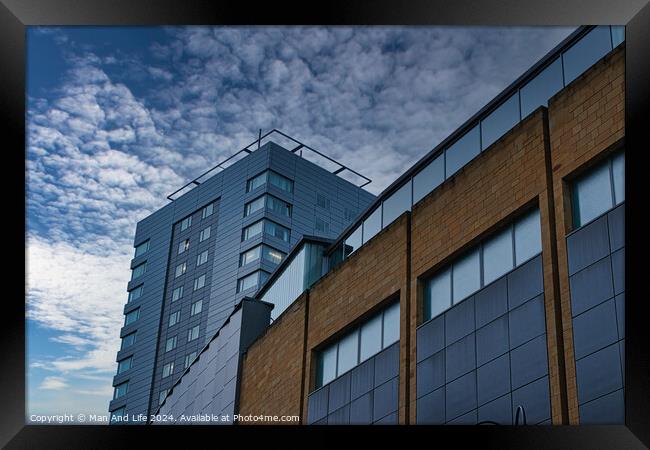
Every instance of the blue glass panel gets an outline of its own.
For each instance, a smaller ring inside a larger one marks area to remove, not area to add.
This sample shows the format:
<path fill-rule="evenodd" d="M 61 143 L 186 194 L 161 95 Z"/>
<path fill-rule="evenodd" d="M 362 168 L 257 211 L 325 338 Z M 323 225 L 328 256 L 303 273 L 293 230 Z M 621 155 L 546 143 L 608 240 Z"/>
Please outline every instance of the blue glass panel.
<path fill-rule="evenodd" d="M 367 242 L 378 233 L 381 229 L 381 222 L 382 210 L 381 206 L 375 209 L 363 222 L 363 243 Z"/>
<path fill-rule="evenodd" d="M 383 227 L 385 227 L 391 223 L 405 211 L 410 211 L 411 207 L 411 182 L 410 180 L 400 188 L 387 199 L 383 203 Z"/>
<path fill-rule="evenodd" d="M 345 257 L 357 250 L 362 244 L 362 227 L 360 224 L 348 237 L 345 241 Z"/>
<path fill-rule="evenodd" d="M 541 226 L 539 209 L 537 208 L 520 219 L 516 222 L 514 227 L 515 237 L 515 243 L 516 265 L 518 266 L 542 251 L 541 240 Z"/>
<path fill-rule="evenodd" d="M 485 118 L 481 122 L 482 150 L 484 150 L 497 140 L 518 123 L 520 119 L 519 102 L 518 92 L 509 98 Z"/>
<path fill-rule="evenodd" d="M 453 264 L 453 302 L 456 303 L 462 300 L 472 293 L 476 291 L 480 288 L 480 262 L 478 250 L 474 250 L 469 253 Z"/>
<path fill-rule="evenodd" d="M 424 321 L 428 320 L 436 316 L 447 309 L 451 306 L 451 270 L 448 269 L 436 275 L 426 283 L 425 290 Z"/>
<path fill-rule="evenodd" d="M 443 182 L 445 178 L 444 167 L 444 154 L 441 154 L 413 177 L 413 205 Z"/>
<path fill-rule="evenodd" d="M 541 105 L 547 106 L 549 97 L 551 97 L 563 88 L 562 63 L 559 57 L 524 86 L 520 89 L 521 103 L 521 117 L 525 117 Z"/>
<path fill-rule="evenodd" d="M 614 49 L 616 47 L 625 40 L 625 27 L 623 26 L 611 26 L 611 32 L 613 44 Z"/>
<path fill-rule="evenodd" d="M 612 158 L 612 167 L 614 186 L 615 203 L 619 204 L 625 200 L 625 157 L 624 153 L 621 153 Z"/>
<path fill-rule="evenodd" d="M 446 166 L 445 170 L 446 178 L 448 178 L 480 153 L 480 134 L 478 125 L 476 126 L 448 148 L 445 151 Z"/>
<path fill-rule="evenodd" d="M 483 269 L 484 285 L 488 284 L 500 277 L 509 271 L 514 267 L 513 256 L 513 248 L 512 227 L 508 227 L 503 231 L 486 242 L 483 246 Z"/>
<path fill-rule="evenodd" d="M 609 26 L 597 26 L 565 52 L 562 54 L 564 66 L 565 85 L 567 85 L 579 76 L 611 50 L 611 39 Z"/>
<path fill-rule="evenodd" d="M 573 203 L 575 227 L 579 227 L 610 209 L 613 205 L 609 166 L 608 162 L 597 167 L 574 182 L 574 205 Z"/>

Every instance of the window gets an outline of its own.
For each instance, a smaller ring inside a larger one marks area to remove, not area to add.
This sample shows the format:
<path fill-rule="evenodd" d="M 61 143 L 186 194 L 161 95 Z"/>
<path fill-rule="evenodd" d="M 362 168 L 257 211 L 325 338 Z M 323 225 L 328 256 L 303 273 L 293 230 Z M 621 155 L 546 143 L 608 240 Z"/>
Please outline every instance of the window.
<path fill-rule="evenodd" d="M 210 204 L 204 207 L 202 211 L 202 219 L 204 219 L 212 215 L 214 210 L 214 203 L 210 203 Z"/>
<path fill-rule="evenodd" d="M 238 280 L 237 292 L 241 292 L 258 286 L 262 284 L 267 280 L 269 275 L 263 271 L 256 271 Z"/>
<path fill-rule="evenodd" d="M 625 27 L 623 26 L 611 26 L 612 40 L 613 45 L 614 49 L 616 47 L 625 40 Z"/>
<path fill-rule="evenodd" d="M 520 89 L 521 103 L 521 114 L 522 118 L 527 116 L 540 106 L 547 106 L 548 99 L 563 88 L 562 62 L 559 56 L 557 59 L 537 75 L 524 86 Z"/>
<path fill-rule="evenodd" d="M 625 198 L 624 186 L 625 170 L 624 153 L 621 152 L 590 170 L 576 179 L 573 183 L 573 219 L 575 228 L 582 226 L 610 209 L 616 205 L 621 203 Z"/>
<path fill-rule="evenodd" d="M 291 194 L 293 190 L 293 181 L 273 171 L 269 171 L 269 178 L 270 184 Z"/>
<path fill-rule="evenodd" d="M 499 106 L 484 119 L 481 122 L 481 130 L 482 150 L 486 149 L 512 128 L 520 121 L 519 98 L 518 93 L 515 93 Z"/>
<path fill-rule="evenodd" d="M 566 51 L 562 55 L 563 59 L 565 79 L 565 84 L 568 84 L 575 79 L 600 59 L 612 49 L 610 31 L 608 26 L 598 26 L 593 29 Z"/>
<path fill-rule="evenodd" d="M 134 257 L 136 257 L 140 256 L 148 251 L 149 247 L 149 240 L 146 240 L 146 241 L 140 244 L 135 247 L 135 253 Z"/>
<path fill-rule="evenodd" d="M 211 232 L 211 226 L 206 227 L 208 228 L 203 229 L 200 233 L 199 238 L 199 242 L 202 242 L 210 238 Z"/>
<path fill-rule="evenodd" d="M 360 224 L 347 238 L 344 242 L 345 244 L 345 257 L 346 257 L 358 249 L 362 244 L 362 227 Z"/>
<path fill-rule="evenodd" d="M 181 286 L 174 289 L 172 295 L 172 299 L 171 301 L 173 302 L 183 297 L 183 286 Z"/>
<path fill-rule="evenodd" d="M 128 381 L 117 385 L 114 388 L 114 396 L 113 398 L 114 400 L 119 398 L 122 397 L 127 394 L 128 390 Z"/>
<path fill-rule="evenodd" d="M 205 281 L 206 275 L 204 274 L 194 280 L 194 288 L 193 290 L 195 291 L 204 287 L 205 285 Z"/>
<path fill-rule="evenodd" d="M 363 242 L 364 244 L 377 234 L 381 229 L 381 215 L 382 213 L 381 206 L 379 206 L 364 220 L 363 225 Z"/>
<path fill-rule="evenodd" d="M 449 178 L 454 174 L 462 167 L 480 153 L 480 131 L 478 125 L 469 131 L 445 150 L 445 178 Z"/>
<path fill-rule="evenodd" d="M 139 317 L 139 314 L 140 308 L 136 308 L 138 309 L 133 310 L 125 315 L 125 326 L 127 326 L 131 324 L 136 321 Z"/>
<path fill-rule="evenodd" d="M 265 200 L 265 196 L 262 196 L 246 204 L 245 207 L 244 217 L 245 217 L 255 212 L 263 209 L 264 207 Z"/>
<path fill-rule="evenodd" d="M 437 157 L 413 177 L 413 204 L 417 203 L 420 200 L 443 182 L 445 177 L 444 162 L 444 153 Z"/>
<path fill-rule="evenodd" d="M 168 338 L 166 341 L 165 351 L 168 352 L 176 348 L 177 342 L 177 336 L 175 336 Z"/>
<path fill-rule="evenodd" d="M 317 206 L 323 209 L 328 210 L 330 209 L 330 200 L 327 196 L 323 195 L 325 194 L 317 193 L 317 197 L 316 202 Z"/>
<path fill-rule="evenodd" d="M 173 374 L 174 366 L 174 362 L 171 362 L 164 365 L 162 371 L 162 378 L 168 377 L 169 376 Z"/>
<path fill-rule="evenodd" d="M 136 332 L 134 332 L 129 334 L 122 337 L 121 348 L 121 350 L 128 348 L 136 342 Z"/>
<path fill-rule="evenodd" d="M 180 227 L 180 231 L 183 231 L 190 227 L 192 223 L 192 216 L 189 216 L 187 217 L 181 221 Z"/>
<path fill-rule="evenodd" d="M 198 314 L 202 311 L 202 300 L 199 300 L 191 305 L 191 316 Z"/>
<path fill-rule="evenodd" d="M 125 414 L 125 406 L 124 406 L 112 411 L 111 410 L 110 416 L 111 414 L 111 420 L 112 422 L 116 422 L 121 419 Z M 119 417 L 120 419 L 116 419 Z"/>
<path fill-rule="evenodd" d="M 165 389 L 161 391 L 160 390 L 159 399 L 159 404 L 162 404 L 166 398 L 169 391 L 169 389 Z"/>
<path fill-rule="evenodd" d="M 184 239 L 186 240 L 181 241 L 178 246 L 178 250 L 177 254 L 179 254 L 183 253 L 189 249 L 190 242 L 189 239 Z"/>
<path fill-rule="evenodd" d="M 199 335 L 199 325 L 197 325 L 192 328 L 188 330 L 188 342 L 198 339 Z"/>
<path fill-rule="evenodd" d="M 271 195 L 266 195 L 266 203 L 267 209 L 279 215 L 287 217 L 291 217 L 291 206 L 290 204 Z"/>
<path fill-rule="evenodd" d="M 252 248 L 245 252 L 240 255 L 240 267 L 250 263 L 259 259 L 260 257 L 262 245 L 257 246 Z"/>
<path fill-rule="evenodd" d="M 118 365 L 117 374 L 120 374 L 131 368 L 132 364 L 132 361 L 133 357 L 131 356 L 129 357 L 124 359 L 118 362 Z"/>
<path fill-rule="evenodd" d="M 424 322 L 435 317 L 488 284 L 496 280 L 541 252 L 541 233 L 539 211 L 536 207 L 519 218 L 513 223 L 504 228 L 485 240 L 460 258 L 454 261 L 424 282 Z"/>
<path fill-rule="evenodd" d="M 345 221 L 348 222 L 352 221 L 358 215 L 358 211 L 346 207 L 344 210 L 344 213 Z"/>
<path fill-rule="evenodd" d="M 247 185 L 246 192 L 250 192 L 255 189 L 262 186 L 266 183 L 267 176 L 267 172 L 265 171 L 260 174 L 249 180 L 248 179 Z"/>
<path fill-rule="evenodd" d="M 190 366 L 190 365 L 194 360 L 196 358 L 197 352 L 195 351 L 185 356 L 184 363 L 184 369 L 185 369 Z"/>
<path fill-rule="evenodd" d="M 282 240 L 289 243 L 289 237 L 290 233 L 289 229 L 270 221 L 264 221 L 264 231 L 265 233 Z"/>
<path fill-rule="evenodd" d="M 330 230 L 330 223 L 318 217 L 316 217 L 315 220 L 315 231 L 321 233 L 325 234 L 329 234 Z"/>
<path fill-rule="evenodd" d="M 127 303 L 128 303 L 141 297 L 143 292 L 143 285 L 140 285 L 130 291 L 129 291 Z"/>
<path fill-rule="evenodd" d="M 411 182 L 410 180 L 401 187 L 383 202 L 383 222 L 382 226 L 385 227 L 399 217 L 402 213 L 411 209 Z"/>
<path fill-rule="evenodd" d="M 257 260 L 261 257 L 266 260 L 273 263 L 278 264 L 282 261 L 285 255 L 284 253 L 274 249 L 265 245 L 259 245 L 248 250 L 240 255 L 240 267 L 244 266 L 253 262 Z"/>
<path fill-rule="evenodd" d="M 254 237 L 262 233 L 264 224 L 265 223 L 261 220 L 254 223 L 244 228 L 242 234 L 242 241 L 245 241 Z"/>
<path fill-rule="evenodd" d="M 286 255 L 282 252 L 274 249 L 265 245 L 262 248 L 262 258 L 272 263 L 279 264 L 283 260 Z"/>
<path fill-rule="evenodd" d="M 146 262 L 145 262 L 141 264 L 140 264 L 132 269 L 132 276 L 131 280 L 133 280 L 143 275 L 146 271 Z"/>
<path fill-rule="evenodd" d="M 170 314 L 169 318 L 168 327 L 170 327 L 180 322 L 180 315 L 181 311 L 179 310 Z"/>
<path fill-rule="evenodd" d="M 341 339 L 317 353 L 316 357 L 317 369 L 316 384 L 317 388 L 326 384 L 399 340 L 400 325 L 399 320 L 400 309 L 399 302 L 395 302 L 350 332 Z"/>
<path fill-rule="evenodd" d="M 187 266 L 187 262 L 183 262 L 176 267 L 175 272 L 175 277 L 178 277 L 186 273 Z"/>
<path fill-rule="evenodd" d="M 197 264 L 195 265 L 199 266 L 207 262 L 208 260 L 208 250 L 206 250 L 204 251 L 198 255 L 197 260 Z"/>

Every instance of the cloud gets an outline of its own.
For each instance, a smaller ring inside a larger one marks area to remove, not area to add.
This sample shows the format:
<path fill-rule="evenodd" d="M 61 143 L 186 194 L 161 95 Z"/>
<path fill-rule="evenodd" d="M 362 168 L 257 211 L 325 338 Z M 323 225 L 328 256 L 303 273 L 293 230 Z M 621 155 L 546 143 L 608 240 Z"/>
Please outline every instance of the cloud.
<path fill-rule="evenodd" d="M 50 376 L 45 378 L 41 384 L 39 388 L 45 390 L 60 390 L 68 388 L 68 385 L 63 378 L 54 376 Z"/>

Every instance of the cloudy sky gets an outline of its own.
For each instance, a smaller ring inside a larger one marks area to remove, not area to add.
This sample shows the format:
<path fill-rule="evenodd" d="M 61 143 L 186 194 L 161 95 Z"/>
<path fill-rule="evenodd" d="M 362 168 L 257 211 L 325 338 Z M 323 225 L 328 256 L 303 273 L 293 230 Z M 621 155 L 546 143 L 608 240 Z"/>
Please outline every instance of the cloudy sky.
<path fill-rule="evenodd" d="M 111 381 L 114 373 L 136 223 L 167 202 L 166 195 L 256 138 L 258 130 L 277 128 L 374 179 L 367 188 L 375 195 L 570 33 L 572 28 L 318 27 L 44 28 L 32 27 L 27 30 L 27 142 L 27 326 L 28 414 L 106 413 L 112 393 Z"/>

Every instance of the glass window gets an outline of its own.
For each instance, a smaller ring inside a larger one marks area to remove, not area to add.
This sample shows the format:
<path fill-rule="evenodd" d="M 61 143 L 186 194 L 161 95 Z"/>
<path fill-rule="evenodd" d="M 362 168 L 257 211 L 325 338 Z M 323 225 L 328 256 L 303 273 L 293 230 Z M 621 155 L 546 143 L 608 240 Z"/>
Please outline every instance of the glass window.
<path fill-rule="evenodd" d="M 240 259 L 240 267 L 250 263 L 259 259 L 260 257 L 262 245 L 258 245 L 241 254 Z"/>
<path fill-rule="evenodd" d="M 170 327 L 176 324 L 180 321 L 180 310 L 179 310 L 170 314 L 169 318 L 168 327 Z"/>
<path fill-rule="evenodd" d="M 611 30 L 613 46 L 614 48 L 616 47 L 625 40 L 625 27 L 623 26 L 611 26 Z"/>
<path fill-rule="evenodd" d="M 338 376 L 346 372 L 358 364 L 358 356 L 359 334 L 357 329 L 339 341 L 338 347 L 338 361 L 337 376 Z"/>
<path fill-rule="evenodd" d="M 380 204 L 364 221 L 363 224 L 363 242 L 364 244 L 377 234 L 381 229 L 381 225 L 382 209 Z"/>
<path fill-rule="evenodd" d="M 400 305 L 398 301 L 385 310 L 383 314 L 383 343 L 382 347 L 385 348 L 399 340 L 400 328 Z"/>
<path fill-rule="evenodd" d="M 344 215 L 346 223 L 347 222 L 349 222 L 356 218 L 358 214 L 358 211 L 353 209 L 347 208 L 347 206 L 344 210 Z"/>
<path fill-rule="evenodd" d="M 165 351 L 168 352 L 176 348 L 177 340 L 177 336 L 175 336 L 168 338 L 166 341 Z"/>
<path fill-rule="evenodd" d="M 111 422 L 117 422 L 123 419 L 120 419 L 125 416 L 125 408 L 124 406 L 112 411 L 111 410 L 110 416 L 111 414 Z"/>
<path fill-rule="evenodd" d="M 330 230 L 330 223 L 324 220 L 319 217 L 316 217 L 314 227 L 315 231 L 324 234 L 329 234 Z"/>
<path fill-rule="evenodd" d="M 563 86 L 562 63 L 559 57 L 525 85 L 520 91 L 521 100 L 522 118 L 527 116 L 540 106 L 547 106 L 549 98 L 561 90 Z"/>
<path fill-rule="evenodd" d="M 159 399 L 159 404 L 162 404 L 165 399 L 166 399 L 169 389 L 165 389 L 161 391 L 160 390 Z"/>
<path fill-rule="evenodd" d="M 136 342 L 136 332 L 134 332 L 124 336 L 122 339 L 121 346 L 121 350 L 128 348 Z"/>
<path fill-rule="evenodd" d="M 361 326 L 360 335 L 360 361 L 364 361 L 378 352 L 382 349 L 382 314 L 379 314 Z"/>
<path fill-rule="evenodd" d="M 362 244 L 362 225 L 360 225 L 344 240 L 345 246 L 345 257 L 346 257 L 358 249 Z"/>
<path fill-rule="evenodd" d="M 195 291 L 204 287 L 205 285 L 205 277 L 206 279 L 205 273 L 194 280 L 194 286 L 193 290 Z"/>
<path fill-rule="evenodd" d="M 265 171 L 249 180 L 248 179 L 246 192 L 250 192 L 255 189 L 265 184 L 267 176 L 267 172 Z"/>
<path fill-rule="evenodd" d="M 180 231 L 183 231 L 191 226 L 192 220 L 192 216 L 189 216 L 187 217 L 181 221 L 180 227 Z"/>
<path fill-rule="evenodd" d="M 202 311 L 202 300 L 200 300 L 192 304 L 191 309 L 191 316 L 198 314 Z"/>
<path fill-rule="evenodd" d="M 237 292 L 242 292 L 242 291 L 256 287 L 258 285 L 259 271 L 250 274 L 238 280 Z"/>
<path fill-rule="evenodd" d="M 175 273 L 175 277 L 178 277 L 186 273 L 187 265 L 186 261 L 176 266 Z"/>
<path fill-rule="evenodd" d="M 263 227 L 263 221 L 259 221 L 254 223 L 248 226 L 243 229 L 243 241 L 250 239 L 262 233 Z"/>
<path fill-rule="evenodd" d="M 318 207 L 328 210 L 330 209 L 330 200 L 328 197 L 321 193 L 317 193 L 317 198 L 316 202 Z"/>
<path fill-rule="evenodd" d="M 404 212 L 411 210 L 411 180 L 409 179 L 404 185 L 383 202 L 383 227 L 385 227 L 391 223 Z"/>
<path fill-rule="evenodd" d="M 190 242 L 189 239 L 185 239 L 179 243 L 178 248 L 177 254 L 179 254 L 183 253 L 189 249 Z"/>
<path fill-rule="evenodd" d="M 290 233 L 288 229 L 282 226 L 270 221 L 264 221 L 264 229 L 265 233 L 282 240 L 289 243 L 289 235 Z"/>
<path fill-rule="evenodd" d="M 267 208 L 271 211 L 277 214 L 282 216 L 291 217 L 291 206 L 290 204 L 271 195 L 267 195 L 266 198 L 267 204 Z"/>
<path fill-rule="evenodd" d="M 620 153 L 612 158 L 612 167 L 614 187 L 615 202 L 617 205 L 625 200 L 625 157 L 624 153 Z"/>
<path fill-rule="evenodd" d="M 451 269 L 447 267 L 447 269 L 437 274 L 426 283 L 424 295 L 425 299 L 424 310 L 424 317 L 426 321 L 436 316 L 447 309 L 451 306 Z"/>
<path fill-rule="evenodd" d="M 131 280 L 133 280 L 143 275 L 146 271 L 146 262 L 137 266 L 132 269 L 132 276 Z"/>
<path fill-rule="evenodd" d="M 199 242 L 202 242 L 209 238 L 211 234 L 211 226 L 206 227 L 208 228 L 203 229 L 200 233 L 199 238 Z"/>
<path fill-rule="evenodd" d="M 269 171 L 269 178 L 270 184 L 291 194 L 293 190 L 293 181 L 287 178 L 272 171 Z"/>
<path fill-rule="evenodd" d="M 205 250 L 197 256 L 197 266 L 199 266 L 207 262 L 208 260 L 208 250 Z"/>
<path fill-rule="evenodd" d="M 188 342 L 198 339 L 199 335 L 199 325 L 197 325 L 192 328 L 188 330 Z"/>
<path fill-rule="evenodd" d="M 146 241 L 140 244 L 135 247 L 135 253 L 134 257 L 136 257 L 140 256 L 148 251 L 149 247 L 149 240 L 146 240 Z"/>
<path fill-rule="evenodd" d="M 337 354 L 337 346 L 335 343 L 323 351 L 319 354 L 318 363 L 317 387 L 323 386 L 336 378 Z"/>
<path fill-rule="evenodd" d="M 480 153 L 480 135 L 479 126 L 477 125 L 449 147 L 445 151 L 445 172 L 446 178 L 450 177 L 466 164 Z"/>
<path fill-rule="evenodd" d="M 541 227 L 539 211 L 537 208 L 518 220 L 514 225 L 516 265 L 519 265 L 538 254 L 542 251 L 541 244 Z"/>
<path fill-rule="evenodd" d="M 130 312 L 125 315 L 125 326 L 127 326 L 134 322 L 139 318 L 139 314 L 140 308 L 138 308 Z"/>
<path fill-rule="evenodd" d="M 505 229 L 505 230 L 488 240 L 483 246 L 483 283 L 485 286 L 514 268 L 512 225 Z"/>
<path fill-rule="evenodd" d="M 452 273 L 453 299 L 454 304 L 462 300 L 481 287 L 480 278 L 480 266 L 479 253 L 476 248 L 453 264 Z"/>
<path fill-rule="evenodd" d="M 122 397 L 127 394 L 128 390 L 128 381 L 123 383 L 122 383 L 115 386 L 114 395 L 113 399 L 115 400 L 116 399 Z"/>
<path fill-rule="evenodd" d="M 562 55 L 564 64 L 565 84 L 567 85 L 599 60 L 612 49 L 610 31 L 608 26 L 597 26 L 588 33 L 577 42 Z"/>
<path fill-rule="evenodd" d="M 245 217 L 255 212 L 263 209 L 264 207 L 265 200 L 265 196 L 261 196 L 257 198 L 250 202 L 245 205 L 245 210 L 244 217 Z"/>
<path fill-rule="evenodd" d="M 579 227 L 585 224 L 611 208 L 613 204 L 612 193 L 610 178 L 609 163 L 600 165 L 575 181 L 573 188 L 573 194 L 574 226 Z"/>
<path fill-rule="evenodd" d="M 413 177 L 413 204 L 415 204 L 444 181 L 445 177 L 444 168 L 444 154 L 443 152 Z"/>
<path fill-rule="evenodd" d="M 173 302 L 183 297 L 183 286 L 181 286 L 174 289 L 172 295 L 172 299 L 171 301 Z"/>
<path fill-rule="evenodd" d="M 197 352 L 195 351 L 185 356 L 184 363 L 184 369 L 185 369 L 190 366 L 190 365 L 194 360 L 196 358 Z"/>
<path fill-rule="evenodd" d="M 262 253 L 264 259 L 268 261 L 273 263 L 278 264 L 284 259 L 285 255 L 283 252 L 279 251 L 267 246 L 263 246 Z"/>
<path fill-rule="evenodd" d="M 169 376 L 173 374 L 174 368 L 174 362 L 172 362 L 165 364 L 163 367 L 162 374 L 162 378 L 168 377 Z"/>
<path fill-rule="evenodd" d="M 143 290 L 143 286 L 145 285 L 141 285 L 137 287 L 130 291 L 129 291 L 127 303 L 136 300 L 142 296 Z"/>
<path fill-rule="evenodd" d="M 519 100 L 519 94 L 515 93 L 486 117 L 481 122 L 482 150 L 484 150 L 515 126 L 520 121 Z"/>
<path fill-rule="evenodd" d="M 132 357 L 128 357 L 118 362 L 118 365 L 117 374 L 120 374 L 131 368 L 132 364 Z"/>
<path fill-rule="evenodd" d="M 214 203 L 210 203 L 210 204 L 204 207 L 202 211 L 202 219 L 204 219 L 212 215 L 214 210 Z"/>

